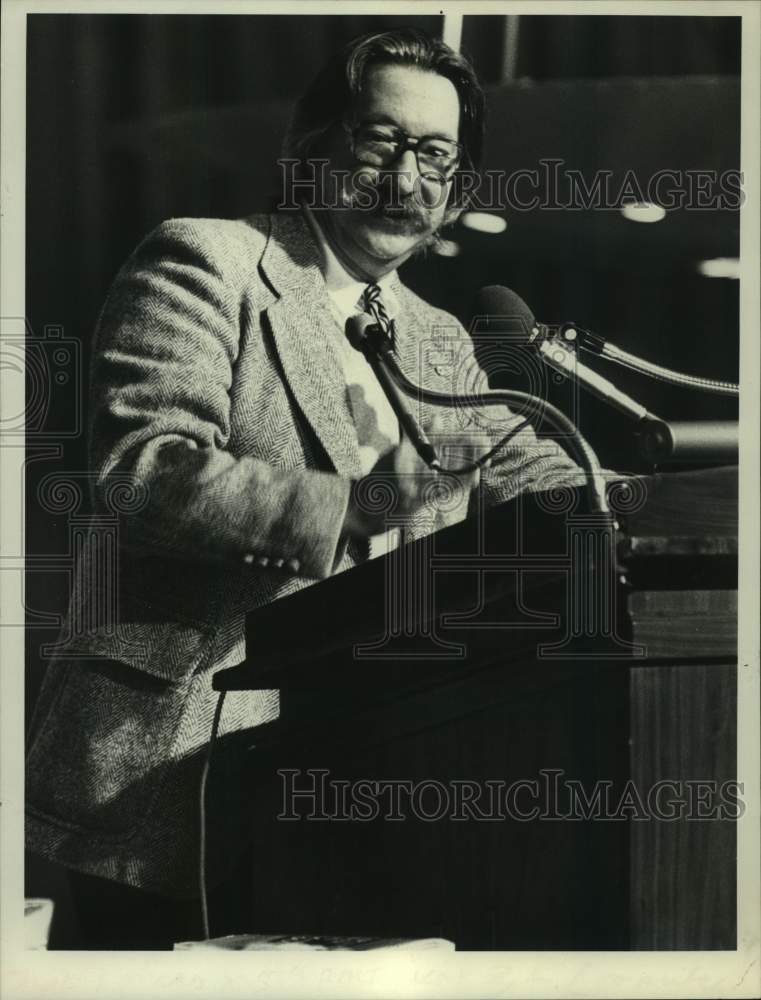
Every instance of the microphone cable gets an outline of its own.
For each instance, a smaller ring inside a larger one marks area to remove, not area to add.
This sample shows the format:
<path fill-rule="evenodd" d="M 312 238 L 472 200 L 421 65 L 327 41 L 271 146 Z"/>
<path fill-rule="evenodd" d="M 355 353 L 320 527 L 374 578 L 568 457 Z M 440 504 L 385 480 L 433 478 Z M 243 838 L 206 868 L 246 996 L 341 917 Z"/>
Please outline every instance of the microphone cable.
<path fill-rule="evenodd" d="M 379 357 L 396 383 L 404 392 L 420 401 L 455 408 L 464 405 L 508 405 L 520 413 L 530 412 L 536 408 L 537 398 L 529 394 L 516 390 L 491 389 L 486 391 L 460 395 L 442 392 L 415 385 L 403 372 L 388 347 L 379 348 Z M 577 460 L 586 474 L 593 504 L 597 512 L 609 513 L 603 476 L 599 461 L 593 449 L 573 423 L 562 411 L 545 400 L 541 400 L 541 419 L 559 433 L 566 435 Z M 441 469 L 442 472 L 461 473 L 480 467 L 531 421 L 527 418 L 511 430 L 497 444 L 478 460 L 457 470 Z"/>
<path fill-rule="evenodd" d="M 206 790 L 213 752 L 218 733 L 223 705 L 225 700 L 226 691 L 222 690 L 219 695 L 215 709 L 210 737 L 201 775 L 199 795 L 199 821 L 200 825 L 199 836 L 199 887 L 202 923 L 204 940 L 210 940 L 210 932 L 206 872 L 207 840 Z"/>
<path fill-rule="evenodd" d="M 366 314 L 359 314 L 347 320 L 346 331 L 351 344 L 366 357 L 371 365 L 381 365 L 401 391 L 420 401 L 455 408 L 465 405 L 507 405 L 524 414 L 535 410 L 538 401 L 541 405 L 540 418 L 558 432 L 567 436 L 576 459 L 585 472 L 593 509 L 601 513 L 609 513 L 603 474 L 596 453 L 570 419 L 559 409 L 547 401 L 517 390 L 491 390 L 460 395 L 431 390 L 415 385 L 400 368 L 387 338 L 378 325 Z M 479 460 L 456 470 L 442 469 L 436 460 L 435 472 L 465 473 L 480 467 L 528 424 L 527 420 L 513 428 Z M 413 441 L 423 460 L 430 464 L 425 448 L 421 449 L 419 441 Z"/>

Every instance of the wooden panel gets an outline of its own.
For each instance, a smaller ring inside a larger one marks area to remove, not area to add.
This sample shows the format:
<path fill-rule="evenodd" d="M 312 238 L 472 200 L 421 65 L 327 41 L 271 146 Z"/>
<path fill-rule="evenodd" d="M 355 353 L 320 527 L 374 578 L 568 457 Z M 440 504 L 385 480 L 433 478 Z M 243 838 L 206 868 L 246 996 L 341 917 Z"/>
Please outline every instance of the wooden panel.
<path fill-rule="evenodd" d="M 628 534 L 634 536 L 682 537 L 687 536 L 737 536 L 737 469 L 733 467 L 652 476 L 643 479 L 646 501 L 639 510 L 622 518 Z"/>
<path fill-rule="evenodd" d="M 691 664 L 634 668 L 631 673 L 631 726 L 632 778 L 643 795 L 660 780 L 676 781 L 687 804 L 680 819 L 633 822 L 631 832 L 632 948 L 646 949 L 734 949 L 736 933 L 736 827 L 729 818 L 687 818 L 698 810 L 694 782 L 716 782 L 717 793 L 703 808 L 722 807 L 721 783 L 734 781 L 736 774 L 736 670 L 735 666 Z"/>
<path fill-rule="evenodd" d="M 735 658 L 737 645 L 737 596 L 736 591 L 706 590 L 702 591 L 642 591 L 629 594 L 628 605 L 633 641 L 644 645 L 648 658 L 706 659 L 712 657 Z"/>
<path fill-rule="evenodd" d="M 618 784 L 627 768 L 627 675 L 594 664 L 568 669 L 551 684 L 528 678 L 521 685 L 506 663 L 500 684 L 493 685 L 493 702 L 469 713 L 453 685 L 448 713 L 442 710 L 443 692 L 429 707 L 419 702 L 415 731 L 397 725 L 394 705 L 384 705 L 374 724 L 366 723 L 372 746 L 364 746 L 352 727 L 353 746 L 330 746 L 336 723 L 324 720 L 324 745 L 283 745 L 257 757 L 254 869 L 256 931 L 445 937 L 462 950 L 585 949 L 625 948 L 628 940 L 627 829 L 623 823 L 548 817 L 522 820 L 513 816 L 458 820 L 450 814 L 427 822 L 405 807 L 402 821 L 277 820 L 283 798 L 276 768 L 298 767 L 301 788 L 310 782 L 306 768 L 328 768 L 331 780 L 438 782 L 452 796 L 452 781 L 473 781 L 486 793 L 488 782 L 538 781 L 542 810 L 550 800 L 542 792 L 552 770 L 589 788 L 600 778 Z M 528 810 L 533 799 L 527 794 L 517 805 Z M 382 726 L 388 727 L 385 745 L 377 739 Z M 566 810 L 561 793 L 557 814 Z"/>

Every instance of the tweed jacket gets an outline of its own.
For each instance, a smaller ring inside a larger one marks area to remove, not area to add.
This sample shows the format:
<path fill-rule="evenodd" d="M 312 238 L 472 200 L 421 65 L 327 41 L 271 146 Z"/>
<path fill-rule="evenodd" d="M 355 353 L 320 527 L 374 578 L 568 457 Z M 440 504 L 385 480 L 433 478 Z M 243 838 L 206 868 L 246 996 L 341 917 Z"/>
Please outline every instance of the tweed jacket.
<path fill-rule="evenodd" d="M 27 839 L 30 849 L 70 867 L 154 891 L 187 897 L 197 892 L 199 776 L 217 699 L 210 682 L 215 670 L 244 661 L 245 613 L 368 558 L 368 546 L 341 537 L 352 481 L 360 477 L 359 447 L 341 371 L 329 343 L 336 329 L 316 246 L 301 214 L 290 213 L 233 220 L 182 219 L 166 221 L 143 241 L 117 276 L 99 320 L 92 369 L 90 452 L 98 511 L 106 507 L 115 487 L 126 481 L 138 500 L 121 519 L 115 572 L 104 579 L 93 563 L 104 558 L 97 546 L 84 547 L 63 640 L 47 671 L 29 734 L 27 757 Z M 470 343 L 456 318 L 425 303 L 395 278 L 394 289 L 400 305 L 396 340 L 403 369 L 432 388 L 452 389 L 458 346 Z M 556 446 L 538 441 L 529 427 L 515 439 L 511 460 L 486 477 L 490 498 L 499 502 L 576 469 Z M 230 754 L 227 791 L 217 777 L 210 782 L 209 881 L 222 879 L 245 842 L 237 815 L 254 789 L 236 784 L 242 751 Z M 241 692 L 228 695 L 219 732 L 233 741 L 278 714 L 278 692 Z M 463 519 L 469 498 L 464 497 L 412 522 L 409 538 Z M 109 601 L 117 607 L 117 623 L 101 621 Z M 419 419 L 429 428 L 433 410 L 422 405 Z M 452 411 L 445 419 L 463 427 L 463 413 Z M 499 432 L 515 417 L 505 411 Z"/>

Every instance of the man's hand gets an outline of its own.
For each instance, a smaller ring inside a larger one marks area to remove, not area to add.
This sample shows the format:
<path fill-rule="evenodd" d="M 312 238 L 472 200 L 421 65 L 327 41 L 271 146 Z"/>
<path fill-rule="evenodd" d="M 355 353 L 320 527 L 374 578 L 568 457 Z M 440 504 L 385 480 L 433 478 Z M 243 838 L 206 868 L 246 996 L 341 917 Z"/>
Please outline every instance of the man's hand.
<path fill-rule="evenodd" d="M 435 498 L 437 481 L 447 476 L 446 469 L 448 464 L 454 467 L 465 465 L 464 461 L 452 460 L 447 448 L 437 448 L 445 471 L 438 473 L 428 467 L 419 456 L 414 446 L 404 435 L 400 444 L 381 458 L 367 475 L 354 483 L 344 523 L 344 533 L 352 537 L 368 537 L 386 531 L 386 520 L 390 513 L 395 518 L 411 518 L 426 504 Z M 480 472 L 476 469 L 456 476 L 460 488 L 469 492 L 478 485 Z"/>

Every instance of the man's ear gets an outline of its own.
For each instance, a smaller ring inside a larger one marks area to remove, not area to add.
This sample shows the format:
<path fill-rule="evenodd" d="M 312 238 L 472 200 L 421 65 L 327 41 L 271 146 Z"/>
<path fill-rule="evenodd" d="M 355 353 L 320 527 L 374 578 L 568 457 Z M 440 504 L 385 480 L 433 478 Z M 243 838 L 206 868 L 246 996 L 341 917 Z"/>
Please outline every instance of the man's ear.
<path fill-rule="evenodd" d="M 468 206 L 466 201 L 466 204 L 453 205 L 449 206 L 446 211 L 443 223 L 441 228 L 454 224 L 466 210 Z"/>
<path fill-rule="evenodd" d="M 458 220 L 461 214 L 471 207 L 470 185 L 460 185 L 457 173 L 454 178 L 444 219 L 444 225 L 448 225 L 452 224 Z"/>
<path fill-rule="evenodd" d="M 471 208 L 471 201 L 470 196 L 466 195 L 457 201 L 453 201 L 447 206 L 442 224 L 442 228 L 452 225 L 458 221 L 461 215 Z"/>

